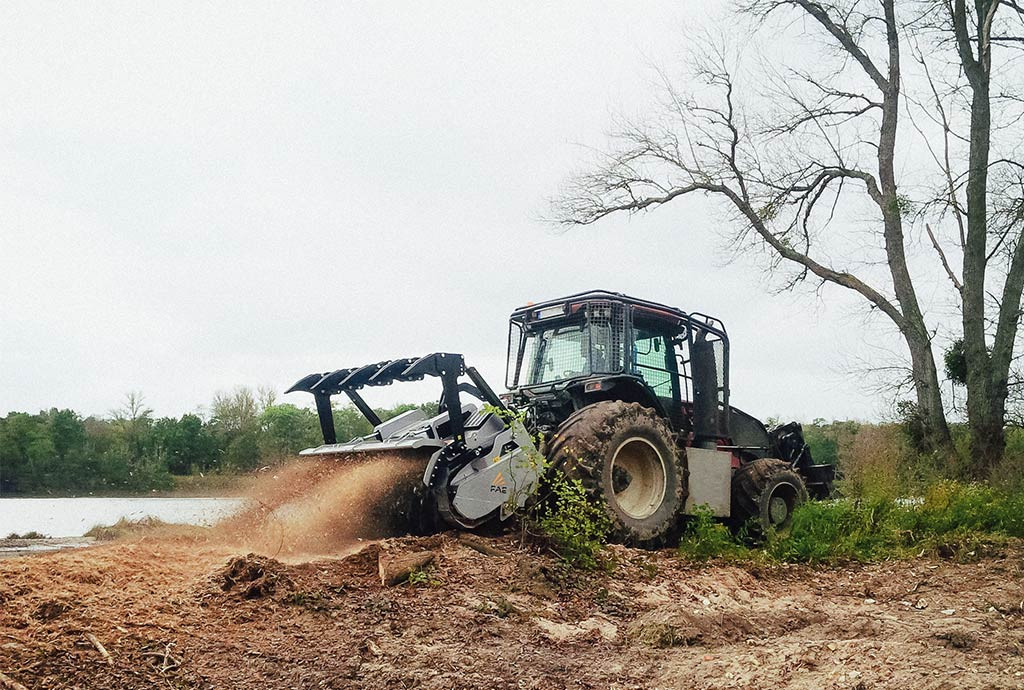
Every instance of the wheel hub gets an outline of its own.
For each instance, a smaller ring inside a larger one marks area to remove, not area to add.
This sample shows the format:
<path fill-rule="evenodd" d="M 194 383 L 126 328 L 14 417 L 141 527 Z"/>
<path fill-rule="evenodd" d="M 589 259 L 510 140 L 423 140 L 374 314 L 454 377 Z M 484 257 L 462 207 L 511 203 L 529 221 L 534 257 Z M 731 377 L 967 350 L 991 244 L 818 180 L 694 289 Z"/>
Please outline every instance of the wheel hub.
<path fill-rule="evenodd" d="M 772 524 L 777 525 L 784 523 L 789 515 L 789 509 L 786 500 L 780 496 L 773 496 L 770 501 L 769 508 L 769 517 Z"/>
<path fill-rule="evenodd" d="M 612 458 L 611 475 L 615 501 L 620 509 L 628 516 L 635 519 L 645 519 L 656 513 L 664 501 L 667 484 L 667 471 L 664 459 L 652 443 L 642 438 L 633 438 L 621 443 Z"/>

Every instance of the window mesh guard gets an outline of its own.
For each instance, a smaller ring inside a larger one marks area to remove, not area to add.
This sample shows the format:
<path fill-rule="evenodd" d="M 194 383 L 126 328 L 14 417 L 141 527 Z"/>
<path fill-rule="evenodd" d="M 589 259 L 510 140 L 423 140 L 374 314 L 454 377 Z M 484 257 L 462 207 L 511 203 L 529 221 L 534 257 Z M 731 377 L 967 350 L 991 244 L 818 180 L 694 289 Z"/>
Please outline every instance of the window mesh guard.
<path fill-rule="evenodd" d="M 585 304 L 570 317 L 551 321 L 550 328 L 542 322 L 525 331 L 522 323 L 510 322 L 506 379 L 506 387 L 511 388 L 546 383 L 594 373 L 605 374 L 622 373 L 625 365 L 626 310 L 622 304 L 608 301 L 592 301 Z"/>
<path fill-rule="evenodd" d="M 622 304 L 611 302 L 592 302 L 587 305 L 587 316 L 590 326 L 590 373 L 618 373 L 624 370 L 625 310 Z"/>

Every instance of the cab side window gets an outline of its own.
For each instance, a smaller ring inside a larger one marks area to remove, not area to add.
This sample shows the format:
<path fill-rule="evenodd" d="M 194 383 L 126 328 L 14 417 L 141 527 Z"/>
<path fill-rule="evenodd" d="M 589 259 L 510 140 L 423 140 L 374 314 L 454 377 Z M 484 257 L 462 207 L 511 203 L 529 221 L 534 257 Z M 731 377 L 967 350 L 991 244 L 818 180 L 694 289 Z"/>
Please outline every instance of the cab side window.
<path fill-rule="evenodd" d="M 636 371 L 653 390 L 657 396 L 668 398 L 673 396 L 673 380 L 676 374 L 674 352 L 665 334 L 637 326 L 634 330 L 633 352 Z"/>

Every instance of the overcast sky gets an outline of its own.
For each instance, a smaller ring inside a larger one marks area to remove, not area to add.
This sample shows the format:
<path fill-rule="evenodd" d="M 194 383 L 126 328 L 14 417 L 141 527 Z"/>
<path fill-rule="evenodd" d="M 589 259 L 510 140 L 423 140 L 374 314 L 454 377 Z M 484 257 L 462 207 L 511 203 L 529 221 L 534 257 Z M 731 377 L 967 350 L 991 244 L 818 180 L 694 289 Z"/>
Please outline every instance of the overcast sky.
<path fill-rule="evenodd" d="M 729 257 L 716 221 L 700 203 L 681 204 L 644 217 L 615 217 L 591 228 L 558 232 L 539 220 L 565 176 L 586 159 L 579 143 L 599 145 L 614 113 L 638 110 L 650 100 L 651 66 L 680 59 L 687 34 L 717 15 L 705 2 L 657 2 L 503 3 L 7 3 L 0 14 L 0 413 L 58 406 L 101 415 L 120 405 L 127 391 L 140 391 L 158 415 L 179 415 L 240 384 L 265 384 L 282 391 L 303 374 L 435 351 L 460 351 L 498 388 L 503 381 L 507 315 L 515 306 L 586 289 L 606 288 L 721 317 L 732 336 L 733 403 L 759 416 L 877 418 L 887 405 L 844 371 L 864 345 L 862 311 L 836 289 L 775 295 L 753 259 Z M 432 399 L 434 389 L 408 385 L 373 391 L 374 403 Z M 309 397 L 294 393 L 285 400 L 307 405 Z"/>

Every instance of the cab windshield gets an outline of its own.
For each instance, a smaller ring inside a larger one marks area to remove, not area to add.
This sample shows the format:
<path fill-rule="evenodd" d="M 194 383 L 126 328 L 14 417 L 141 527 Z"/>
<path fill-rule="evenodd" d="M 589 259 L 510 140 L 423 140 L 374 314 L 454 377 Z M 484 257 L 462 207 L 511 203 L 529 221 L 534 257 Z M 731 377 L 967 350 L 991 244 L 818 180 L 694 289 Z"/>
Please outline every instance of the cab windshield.
<path fill-rule="evenodd" d="M 549 383 L 597 373 L 616 373 L 622 370 L 622 348 L 617 344 L 606 318 L 603 323 L 581 319 L 575 321 L 533 326 L 520 333 L 520 343 L 518 360 L 521 364 L 512 384 L 529 386 Z"/>

